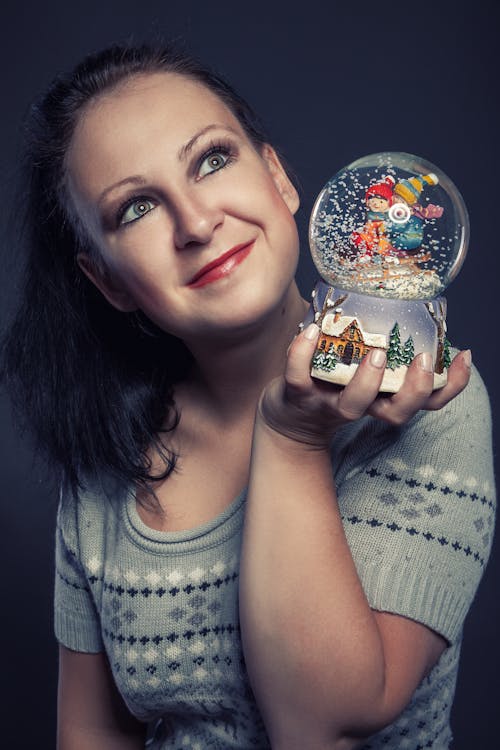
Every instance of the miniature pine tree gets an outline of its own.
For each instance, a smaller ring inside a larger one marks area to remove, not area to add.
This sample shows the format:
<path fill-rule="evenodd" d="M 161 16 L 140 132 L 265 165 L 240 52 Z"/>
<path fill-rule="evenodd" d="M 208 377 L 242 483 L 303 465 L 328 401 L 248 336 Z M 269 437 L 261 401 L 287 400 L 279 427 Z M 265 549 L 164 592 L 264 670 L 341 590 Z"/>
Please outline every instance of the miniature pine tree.
<path fill-rule="evenodd" d="M 413 340 L 411 334 L 405 342 L 403 349 L 402 356 L 402 364 L 409 365 L 413 359 L 415 355 L 414 350 L 414 345 Z"/>
<path fill-rule="evenodd" d="M 451 350 L 450 352 L 451 344 L 450 342 L 446 337 L 444 341 L 443 358 L 443 362 L 444 368 L 448 369 L 451 363 Z"/>
<path fill-rule="evenodd" d="M 396 321 L 390 333 L 389 342 L 389 346 L 387 352 L 387 366 L 391 369 L 395 369 L 400 366 L 403 362 L 401 346 L 400 331 L 398 322 Z"/>
<path fill-rule="evenodd" d="M 324 369 L 325 359 L 325 351 L 322 349 L 318 349 L 315 353 L 312 360 L 312 366 L 317 369 Z"/>
<path fill-rule="evenodd" d="M 327 371 L 331 371 L 335 368 L 337 361 L 338 361 L 333 348 L 333 344 L 330 344 L 328 351 L 325 355 L 325 358 L 323 368 Z"/>

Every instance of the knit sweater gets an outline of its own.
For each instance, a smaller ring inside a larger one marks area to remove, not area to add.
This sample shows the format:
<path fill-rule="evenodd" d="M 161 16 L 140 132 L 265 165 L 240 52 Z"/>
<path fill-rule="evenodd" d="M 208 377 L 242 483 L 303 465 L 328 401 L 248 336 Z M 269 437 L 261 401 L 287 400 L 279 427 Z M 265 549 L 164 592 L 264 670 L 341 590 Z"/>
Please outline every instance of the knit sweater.
<path fill-rule="evenodd" d="M 245 491 L 218 517 L 198 528 L 176 532 L 159 532 L 144 525 L 137 512 L 134 494 L 93 487 L 82 493 L 78 501 L 63 496 L 58 514 L 55 607 L 55 629 L 58 640 L 72 650 L 86 652 L 106 651 L 118 689 L 133 715 L 157 727 L 150 748 L 193 750 L 269 748 L 269 744 L 250 688 L 241 647 L 238 613 L 238 578 L 240 546 L 245 507 Z M 345 532 L 370 607 L 412 618 L 442 635 L 449 644 L 436 666 L 422 682 L 399 719 L 365 743 L 366 750 L 447 749 L 451 740 L 449 718 L 456 680 L 463 623 L 488 558 L 493 533 L 495 504 L 488 400 L 480 377 L 474 373 L 468 388 L 440 412 L 420 412 L 404 427 L 392 427 L 368 417 L 342 428 L 332 445 L 332 462 Z M 273 572 L 269 570 L 269 585 L 273 586 Z"/>

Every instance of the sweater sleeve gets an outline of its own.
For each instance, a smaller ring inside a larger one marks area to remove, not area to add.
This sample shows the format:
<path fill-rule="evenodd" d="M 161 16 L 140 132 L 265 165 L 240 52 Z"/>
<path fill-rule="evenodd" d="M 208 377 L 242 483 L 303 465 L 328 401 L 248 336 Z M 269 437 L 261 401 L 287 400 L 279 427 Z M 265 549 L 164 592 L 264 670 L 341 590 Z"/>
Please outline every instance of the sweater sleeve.
<path fill-rule="evenodd" d="M 347 440 L 341 437 L 334 449 L 338 495 L 345 531 L 362 584 L 372 609 L 399 614 L 425 624 L 453 643 L 460 637 L 464 619 L 474 597 L 490 552 L 494 526 L 495 504 L 490 409 L 485 387 L 475 371 L 466 390 L 439 412 L 421 412 L 404 428 L 394 428 L 370 418 Z"/>
<path fill-rule="evenodd" d="M 96 653 L 104 650 L 100 629 L 99 619 L 91 593 L 89 581 L 80 560 L 78 524 L 78 502 L 71 497 L 62 497 L 59 506 L 56 531 L 56 554 L 54 616 L 55 636 L 61 644 L 74 651 Z"/>

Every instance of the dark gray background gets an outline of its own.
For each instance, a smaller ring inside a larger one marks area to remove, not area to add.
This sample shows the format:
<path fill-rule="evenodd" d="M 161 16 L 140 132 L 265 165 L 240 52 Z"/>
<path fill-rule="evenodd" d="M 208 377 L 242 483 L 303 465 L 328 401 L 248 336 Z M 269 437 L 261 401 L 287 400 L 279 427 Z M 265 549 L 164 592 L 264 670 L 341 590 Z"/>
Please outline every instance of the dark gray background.
<path fill-rule="evenodd" d="M 302 208 L 298 219 L 304 243 L 299 285 L 307 296 L 316 278 L 306 241 L 307 221 L 316 195 L 330 176 L 354 159 L 376 151 L 397 150 L 413 152 L 433 162 L 452 178 L 464 196 L 471 217 L 471 242 L 466 264 L 447 292 L 449 336 L 458 348 L 469 347 L 489 389 L 494 412 L 499 411 L 495 372 L 499 253 L 498 230 L 500 173 L 497 147 L 498 13 L 496 1 L 395 3 L 389 2 L 305 2 L 290 8 L 287 3 L 222 1 L 78 2 L 12 3 L 2 10 L 0 57 L 2 110 L 0 147 L 2 224 L 1 316 L 11 309 L 16 297 L 15 244 L 8 219 L 17 212 L 11 196 L 18 158 L 20 122 L 30 101 L 57 71 L 70 67 L 88 52 L 127 37 L 141 40 L 156 33 L 186 42 L 190 50 L 221 72 L 252 103 L 267 125 L 272 141 L 286 154 L 302 185 Z M 0 392 L 0 442 L 2 558 L 2 611 L 0 617 L 0 644 L 4 713 L 2 746 L 49 748 L 54 746 L 56 650 L 52 634 L 52 545 L 56 492 L 42 466 L 34 461 L 28 440 L 16 434 L 6 397 Z M 495 552 L 466 625 L 461 671 L 454 712 L 455 750 L 496 747 L 499 689 L 498 601 L 496 579 L 500 563 Z"/>

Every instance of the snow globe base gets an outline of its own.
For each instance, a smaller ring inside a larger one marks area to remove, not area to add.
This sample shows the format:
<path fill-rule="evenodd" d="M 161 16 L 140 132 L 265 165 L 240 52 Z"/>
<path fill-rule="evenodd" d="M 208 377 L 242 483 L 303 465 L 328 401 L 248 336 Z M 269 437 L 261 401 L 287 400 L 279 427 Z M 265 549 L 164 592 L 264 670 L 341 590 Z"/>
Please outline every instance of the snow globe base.
<path fill-rule="evenodd" d="M 311 365 L 311 374 L 314 378 L 345 386 L 352 378 L 363 358 L 374 348 L 382 349 L 386 352 L 387 363 L 380 391 L 396 393 L 403 383 L 408 367 L 414 357 L 423 352 L 429 352 L 433 358 L 434 368 L 434 389 L 442 387 L 447 383 L 447 370 L 450 360 L 449 343 L 446 337 L 446 301 L 443 296 L 428 300 L 386 299 L 360 294 L 319 282 L 313 292 L 310 319 L 314 319 L 320 328 L 320 334 Z"/>

